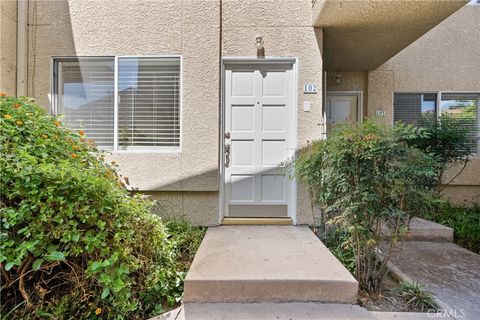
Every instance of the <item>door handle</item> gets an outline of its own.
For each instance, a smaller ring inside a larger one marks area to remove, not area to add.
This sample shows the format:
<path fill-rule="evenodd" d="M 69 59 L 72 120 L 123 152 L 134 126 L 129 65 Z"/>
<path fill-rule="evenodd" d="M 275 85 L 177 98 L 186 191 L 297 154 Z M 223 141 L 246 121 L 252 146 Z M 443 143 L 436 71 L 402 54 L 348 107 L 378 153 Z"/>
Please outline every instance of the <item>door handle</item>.
<path fill-rule="evenodd" d="M 227 144 L 225 144 L 225 168 L 228 168 L 230 164 L 230 157 L 231 145 Z"/>
<path fill-rule="evenodd" d="M 231 136 L 230 132 L 225 132 L 224 135 L 225 140 L 226 139 L 230 139 L 231 137 Z"/>

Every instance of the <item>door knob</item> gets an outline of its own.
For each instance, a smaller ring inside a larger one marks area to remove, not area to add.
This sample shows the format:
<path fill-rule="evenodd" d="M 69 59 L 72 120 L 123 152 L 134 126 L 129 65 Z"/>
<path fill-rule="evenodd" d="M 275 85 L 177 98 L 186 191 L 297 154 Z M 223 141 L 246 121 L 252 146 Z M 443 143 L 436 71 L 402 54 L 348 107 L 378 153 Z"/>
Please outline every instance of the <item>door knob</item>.
<path fill-rule="evenodd" d="M 225 132 L 224 135 L 225 140 L 226 139 L 230 139 L 231 137 L 231 136 L 230 132 Z"/>

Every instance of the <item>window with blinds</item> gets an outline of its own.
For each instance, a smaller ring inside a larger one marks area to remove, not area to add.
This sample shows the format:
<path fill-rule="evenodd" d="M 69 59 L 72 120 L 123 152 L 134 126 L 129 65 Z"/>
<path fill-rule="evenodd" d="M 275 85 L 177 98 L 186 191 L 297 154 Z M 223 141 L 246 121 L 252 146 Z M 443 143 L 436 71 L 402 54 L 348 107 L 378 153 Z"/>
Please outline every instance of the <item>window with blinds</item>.
<path fill-rule="evenodd" d="M 453 93 L 441 93 L 440 113 L 442 117 L 448 117 L 450 122 L 454 125 L 463 128 L 469 138 L 472 152 L 480 152 L 479 140 L 480 128 L 479 101 L 479 94 Z"/>
<path fill-rule="evenodd" d="M 119 57 L 115 69 L 115 58 L 88 57 L 90 58 L 74 58 L 56 59 L 54 65 L 55 93 L 54 108 L 56 113 L 64 115 L 65 123 L 72 129 L 85 131 L 88 138 L 94 140 L 101 148 L 109 150 L 147 150 L 178 149 L 180 145 L 180 57 Z"/>
<path fill-rule="evenodd" d="M 118 58 L 118 143 L 119 149 L 154 149 L 164 147 L 179 147 L 180 143 L 180 64 L 179 58 L 156 58 L 147 57 L 143 58 Z"/>
<path fill-rule="evenodd" d="M 480 94 L 476 93 L 439 93 L 440 97 L 433 93 L 394 93 L 394 122 L 400 121 L 409 124 L 421 126 L 431 121 L 438 121 L 446 123 L 448 117 L 448 125 L 452 125 L 460 127 L 466 132 L 470 142 L 472 152 L 480 154 L 480 144 L 479 140 L 480 134 L 480 119 L 479 108 Z M 439 103 L 436 102 L 439 97 Z"/>
<path fill-rule="evenodd" d="M 67 126 L 74 130 L 83 130 L 89 138 L 95 140 L 96 144 L 102 148 L 107 149 L 113 149 L 114 143 L 114 58 L 80 58 L 78 59 L 68 59 L 56 62 L 56 108 L 57 113 L 64 115 L 64 120 Z"/>
<path fill-rule="evenodd" d="M 426 122 L 434 120 L 436 118 L 437 106 L 437 94 L 427 93 L 394 93 L 394 122 L 400 121 L 409 124 L 420 126 Z"/>

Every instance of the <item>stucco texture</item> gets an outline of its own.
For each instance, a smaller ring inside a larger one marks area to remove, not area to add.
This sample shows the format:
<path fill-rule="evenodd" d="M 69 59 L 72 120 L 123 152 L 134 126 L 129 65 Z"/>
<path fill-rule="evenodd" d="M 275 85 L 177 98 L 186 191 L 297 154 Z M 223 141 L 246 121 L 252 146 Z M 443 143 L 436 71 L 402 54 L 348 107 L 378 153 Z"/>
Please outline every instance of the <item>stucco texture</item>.
<path fill-rule="evenodd" d="M 337 72 L 331 71 L 327 73 L 327 91 L 363 91 L 363 112 L 364 116 L 367 115 L 368 91 L 368 72 L 345 72 L 341 71 Z M 338 85 L 335 81 L 334 76 L 341 75 L 341 81 Z"/>
<path fill-rule="evenodd" d="M 480 5 L 467 5 L 445 20 L 384 64 L 376 70 L 369 73 L 369 91 L 368 114 L 372 115 L 380 105 L 388 106 L 387 112 L 386 123 L 393 124 L 393 92 L 480 92 Z M 462 174 L 458 176 L 444 192 L 445 197 L 458 204 L 471 204 L 480 202 L 480 157 L 471 159 Z M 459 169 L 459 164 L 451 166 L 445 173 L 443 183 L 450 181 L 457 173 Z M 378 74 L 389 75 L 387 79 L 378 79 Z M 373 89 L 384 85 L 382 90 Z"/>
<path fill-rule="evenodd" d="M 218 78 L 219 66 L 218 61 L 219 13 L 218 1 L 122 1 L 118 0 L 96 1 L 75 1 L 31 1 L 29 10 L 30 16 L 29 41 L 29 85 L 28 94 L 35 97 L 39 103 L 49 109 L 51 96 L 50 87 L 52 56 L 183 55 L 182 140 L 182 151 L 178 153 L 138 152 L 113 154 L 110 158 L 117 161 L 123 174 L 130 178 L 131 186 L 143 190 L 160 190 L 207 191 L 218 190 Z"/>
<path fill-rule="evenodd" d="M 255 57 L 254 36 L 259 33 L 264 35 L 266 56 L 298 57 L 299 64 L 298 93 L 299 107 L 306 98 L 312 103 L 312 111 L 306 114 L 298 107 L 298 147 L 304 146 L 308 140 L 320 137 L 319 123 L 322 112 L 322 92 L 312 95 L 304 96 L 301 90 L 303 83 L 315 83 L 318 88 L 322 88 L 321 30 L 311 26 L 311 0 L 256 1 L 223 0 L 222 23 L 220 23 L 220 1 L 174 0 L 151 1 L 147 0 L 116 0 L 94 1 L 66 0 L 62 1 L 30 1 L 29 11 L 28 84 L 28 94 L 48 110 L 51 102 L 51 77 L 52 57 L 67 56 L 174 55 L 181 55 L 183 64 L 182 83 L 182 113 L 181 152 L 173 153 L 149 152 L 117 152 L 107 157 L 118 162 L 121 174 L 129 177 L 131 187 L 152 194 L 162 201 L 166 197 L 175 200 L 182 213 L 198 224 L 219 224 L 218 210 L 219 170 L 219 129 L 220 113 L 219 96 L 220 48 L 224 57 Z M 299 218 L 310 206 L 304 195 L 298 195 Z M 223 31 L 220 42 L 220 27 Z M 306 223 L 300 218 L 298 223 Z"/>
<path fill-rule="evenodd" d="M 17 5 L 16 1 L 6 1 L 2 0 L 0 3 L 0 61 L 1 59 L 0 68 L 0 91 L 9 95 L 16 96 L 16 46 L 17 24 Z"/>
<path fill-rule="evenodd" d="M 327 91 L 349 91 L 364 90 L 369 93 L 364 96 L 364 115 L 377 121 L 389 125 L 393 125 L 393 96 L 395 92 L 480 92 L 480 5 L 467 5 L 460 9 L 378 68 L 367 72 L 343 72 L 339 71 L 327 73 Z M 476 157 L 470 160 L 463 173 L 456 177 L 444 191 L 444 196 L 453 203 L 464 204 L 480 203 L 480 158 Z M 450 182 L 458 172 L 460 164 L 455 164 L 446 171 L 444 177 L 444 183 Z M 332 79 L 335 74 L 342 74 L 342 84 L 336 84 Z M 376 118 L 376 110 L 385 110 L 385 117 Z"/>
<path fill-rule="evenodd" d="M 182 218 L 196 225 L 216 226 L 220 224 L 218 217 L 218 192 L 142 192 L 145 194 L 151 199 L 156 201 L 154 212 L 160 216 L 166 218 Z"/>
<path fill-rule="evenodd" d="M 464 5 L 468 0 L 419 1 L 403 0 L 390 1 L 378 0 L 346 1 L 341 0 L 314 0 L 312 20 L 315 26 L 324 28 L 324 44 L 325 48 L 324 61 L 324 70 L 361 71 L 366 71 L 375 69 L 443 20 Z"/>

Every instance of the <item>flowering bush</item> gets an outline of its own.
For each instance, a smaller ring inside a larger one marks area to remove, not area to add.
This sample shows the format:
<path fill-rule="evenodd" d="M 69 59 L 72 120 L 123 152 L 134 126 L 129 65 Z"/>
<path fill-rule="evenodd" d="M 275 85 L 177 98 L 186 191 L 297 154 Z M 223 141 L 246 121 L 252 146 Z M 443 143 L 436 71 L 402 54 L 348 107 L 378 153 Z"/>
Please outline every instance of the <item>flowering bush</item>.
<path fill-rule="evenodd" d="M 150 213 L 151 202 L 136 196 L 131 196 L 113 167 L 104 163 L 104 156 L 82 131 L 73 132 L 65 128 L 59 118 L 50 116 L 30 99 L 8 97 L 1 95 L 0 100 L 0 139 L 1 199 L 0 208 L 1 222 L 0 245 L 2 318 L 95 319 L 140 319 L 161 312 L 165 307 L 174 305 L 181 296 L 184 271 L 179 266 L 174 242 L 158 216 Z"/>

